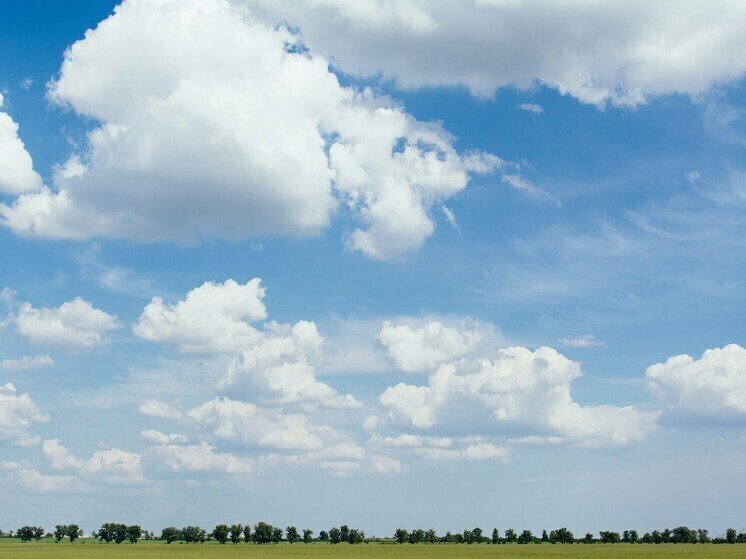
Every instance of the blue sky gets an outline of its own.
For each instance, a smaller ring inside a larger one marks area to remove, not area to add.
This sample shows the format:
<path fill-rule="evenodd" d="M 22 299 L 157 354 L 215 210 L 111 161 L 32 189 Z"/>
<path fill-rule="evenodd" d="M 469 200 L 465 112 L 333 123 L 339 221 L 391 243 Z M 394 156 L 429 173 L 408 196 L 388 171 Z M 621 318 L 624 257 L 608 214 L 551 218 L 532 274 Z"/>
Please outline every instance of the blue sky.
<path fill-rule="evenodd" d="M 450 2 L 311 2 L 126 0 L 117 2 L 0 3 L 0 222 L 2 311 L 0 329 L 0 480 L 9 505 L 0 510 L 0 526 L 78 522 L 87 530 L 117 519 L 156 529 L 169 524 L 271 521 L 322 530 L 343 522 L 383 535 L 402 525 L 457 531 L 468 527 L 648 530 L 685 523 L 717 532 L 743 527 L 746 450 L 746 351 L 744 346 L 744 207 L 746 200 L 743 31 L 733 24 L 745 9 L 736 3 L 705 4 L 571 3 L 475 2 L 457 8 Z"/>

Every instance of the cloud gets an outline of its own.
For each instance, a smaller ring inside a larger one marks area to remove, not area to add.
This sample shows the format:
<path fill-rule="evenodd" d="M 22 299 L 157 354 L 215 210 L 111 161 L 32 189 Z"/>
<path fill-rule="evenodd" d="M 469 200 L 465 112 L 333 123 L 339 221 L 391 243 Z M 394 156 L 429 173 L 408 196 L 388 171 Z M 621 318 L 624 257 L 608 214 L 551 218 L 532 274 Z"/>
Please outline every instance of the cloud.
<path fill-rule="evenodd" d="M 656 430 L 656 422 L 659 412 L 643 411 L 631 406 L 583 406 L 572 400 L 570 383 L 581 375 L 580 365 L 566 358 L 551 348 L 541 347 L 534 351 L 521 347 L 511 347 L 498 350 L 496 359 L 466 359 L 442 365 L 430 376 L 427 386 L 417 386 L 401 383 L 387 390 L 378 398 L 392 424 L 413 427 L 426 431 L 438 430 L 469 435 L 542 434 L 561 437 L 566 441 L 585 446 L 610 445 L 627 445 L 643 441 Z"/>
<path fill-rule="evenodd" d="M 299 414 L 284 414 L 281 410 L 260 407 L 252 403 L 238 401 L 222 397 L 214 399 L 192 409 L 187 415 L 201 428 L 208 430 L 218 439 L 280 449 L 303 450 L 318 450 L 324 447 L 323 441 L 326 436 L 334 434 L 332 428 L 316 426 L 310 423 L 306 416 Z"/>
<path fill-rule="evenodd" d="M 661 400 L 666 407 L 667 412 L 676 417 L 690 417 L 717 420 L 746 420 L 746 349 L 736 344 L 730 344 L 725 347 L 706 350 L 700 359 L 695 359 L 685 354 L 670 357 L 663 363 L 654 364 L 647 369 L 646 376 L 651 392 Z"/>
<path fill-rule="evenodd" d="M 180 434 L 165 434 L 156 430 L 144 430 L 139 433 L 141 438 L 151 443 L 160 445 L 177 444 L 183 444 L 188 442 L 188 437 Z"/>
<path fill-rule="evenodd" d="M 48 421 L 48 415 L 41 412 L 28 394 L 18 394 L 14 384 L 8 383 L 0 387 L 0 441 L 16 439 L 23 441 L 27 440 L 28 430 L 34 424 Z"/>
<path fill-rule="evenodd" d="M 192 353 L 236 352 L 256 343 L 261 339 L 261 334 L 249 323 L 265 319 L 267 314 L 263 301 L 265 291 L 258 277 L 242 285 L 230 279 L 221 284 L 207 282 L 187 293 L 185 299 L 174 304 L 167 304 L 159 297 L 155 297 L 145 308 L 133 330 L 137 336 L 150 341 L 175 344 L 181 352 Z"/>
<path fill-rule="evenodd" d="M 596 339 L 594 335 L 590 334 L 586 334 L 568 338 L 563 338 L 561 341 L 562 345 L 569 347 L 580 348 L 595 347 L 605 345 L 603 341 Z"/>
<path fill-rule="evenodd" d="M 467 2 L 420 2 L 416 0 L 365 0 L 353 3 L 331 0 L 325 2 L 246 0 L 241 3 L 253 7 L 271 21 L 281 19 L 301 28 L 305 42 L 316 52 L 330 57 L 338 68 L 349 73 L 392 80 L 401 88 L 465 85 L 475 96 L 490 97 L 501 87 L 533 88 L 539 82 L 588 104 L 636 105 L 656 96 L 678 93 L 698 97 L 714 87 L 737 80 L 746 69 L 746 39 L 738 24 L 746 15 L 746 6 L 736 0 L 714 3 L 687 2 L 685 8 L 673 1 L 660 4 L 651 18 L 649 2 L 635 0 L 617 4 L 599 1 L 561 3 L 550 0 L 528 3 L 497 0 L 474 0 Z"/>
<path fill-rule="evenodd" d="M 0 360 L 0 372 L 16 372 L 39 369 L 54 366 L 54 360 L 50 357 L 46 355 L 37 355 L 35 356 L 25 356 L 13 359 L 13 358 L 4 359 Z"/>
<path fill-rule="evenodd" d="M 147 305 L 134 328 L 135 334 L 144 339 L 174 344 L 183 353 L 224 353 L 237 355 L 218 385 L 219 390 L 232 395 L 252 394 L 254 398 L 262 403 L 316 405 L 338 408 L 358 408 L 361 404 L 350 395 L 340 395 L 333 388 L 317 379 L 313 362 L 319 360 L 323 341 L 314 323 L 302 320 L 292 325 L 266 322 L 260 331 L 250 323 L 267 319 L 267 312 L 263 302 L 265 291 L 258 277 L 241 285 L 230 279 L 221 284 L 209 282 L 188 292 L 185 299 L 174 304 L 167 304 L 157 297 Z"/>
<path fill-rule="evenodd" d="M 167 444 L 151 447 L 146 458 L 158 469 L 179 472 L 205 472 L 210 471 L 231 474 L 237 474 L 248 473 L 252 471 L 252 460 L 235 456 L 229 453 L 216 453 L 214 448 L 205 442 L 199 444 L 186 446 Z"/>
<path fill-rule="evenodd" d="M 82 480 L 94 483 L 119 484 L 130 484 L 143 482 L 144 480 L 141 464 L 141 456 L 116 448 L 101 450 L 96 451 L 89 459 L 85 460 L 76 457 L 63 445 L 59 439 L 52 439 L 43 441 L 42 452 L 53 470 L 72 471 Z"/>
<path fill-rule="evenodd" d="M 518 108 L 527 112 L 530 112 L 537 115 L 542 114 L 544 111 L 543 107 L 537 104 L 529 103 L 524 103 L 519 105 L 518 104 Z"/>
<path fill-rule="evenodd" d="M 142 415 L 164 419 L 169 419 L 174 420 L 179 419 L 183 416 L 177 409 L 166 403 L 153 399 L 146 399 L 138 408 L 138 412 Z"/>
<path fill-rule="evenodd" d="M 17 480 L 19 484 L 36 493 L 77 492 L 81 491 L 84 487 L 83 483 L 75 476 L 46 475 L 34 469 L 28 468 L 24 468 L 15 471 L 11 473 L 11 478 Z"/>
<path fill-rule="evenodd" d="M 38 190 L 42 185 L 41 177 L 34 171 L 31 155 L 27 152 L 24 144 L 18 136 L 19 125 L 14 122 L 8 114 L 0 111 L 0 194 L 21 194 L 25 192 Z M 4 96 L 0 93 L 0 109 L 4 103 Z"/>
<path fill-rule="evenodd" d="M 60 439 L 53 439 L 51 440 L 45 440 L 42 445 L 42 452 L 49 462 L 50 466 L 53 470 L 81 470 L 85 465 L 84 461 L 76 457 L 65 447 L 61 443 Z"/>
<path fill-rule="evenodd" d="M 28 302 L 21 303 L 15 315 L 12 319 L 19 334 L 37 345 L 57 346 L 73 350 L 86 349 L 106 343 L 104 336 L 106 332 L 120 328 L 116 317 L 94 307 L 88 302 L 79 297 L 54 308 L 35 308 Z"/>
<path fill-rule="evenodd" d="M 510 450 L 506 447 L 498 446 L 488 443 L 479 443 L 468 446 L 461 450 L 456 450 L 437 448 L 421 448 L 417 449 L 417 454 L 423 458 L 429 460 L 493 460 L 508 461 L 510 457 Z"/>
<path fill-rule="evenodd" d="M 409 372 L 421 372 L 433 369 L 438 365 L 464 356 L 487 344 L 499 343 L 500 333 L 493 325 L 465 320 L 453 320 L 452 326 L 440 320 L 401 319 L 394 322 L 385 320 L 377 337 L 398 370 Z"/>
<path fill-rule="evenodd" d="M 560 206 L 559 200 L 543 189 L 535 185 L 529 180 L 517 174 L 503 174 L 502 179 L 504 183 L 536 200 L 549 202 L 558 207 Z"/>
<path fill-rule="evenodd" d="M 420 247 L 436 228 L 430 210 L 467 187 L 472 173 L 490 172 L 500 164 L 496 157 L 479 153 L 459 154 L 440 124 L 419 122 L 398 104 L 371 91 L 342 86 L 324 58 L 304 49 L 299 38 L 275 20 L 262 22 L 226 0 L 125 0 L 110 17 L 67 50 L 58 78 L 49 85 L 50 101 L 101 123 L 88 136 L 87 146 L 59 168 L 51 188 L 44 186 L 17 198 L 11 206 L 0 205 L 0 220 L 19 235 L 53 238 L 85 239 L 98 236 L 131 239 L 142 242 L 163 241 L 192 242 L 207 238 L 243 239 L 259 235 L 307 236 L 320 234 L 343 211 L 354 224 L 345 237 L 345 246 L 375 259 L 392 259 Z"/>

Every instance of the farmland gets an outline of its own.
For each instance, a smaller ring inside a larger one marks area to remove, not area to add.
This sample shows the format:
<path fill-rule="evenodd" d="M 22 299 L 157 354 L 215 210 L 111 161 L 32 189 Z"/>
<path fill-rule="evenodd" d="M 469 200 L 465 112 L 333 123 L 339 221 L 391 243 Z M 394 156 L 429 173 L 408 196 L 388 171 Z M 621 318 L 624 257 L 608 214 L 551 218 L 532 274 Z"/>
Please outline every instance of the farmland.
<path fill-rule="evenodd" d="M 345 544 L 335 545 L 323 544 L 237 545 L 212 543 L 189 545 L 176 543 L 169 545 L 158 542 L 142 542 L 135 544 L 101 544 L 85 540 L 71 544 L 67 543 L 56 544 L 52 542 L 20 543 L 16 540 L 0 540 L 0 559 L 100 559 L 117 558 L 128 559 L 197 558 L 201 559 L 249 557 L 259 559 L 350 557 L 365 559 L 380 559 L 406 558 L 423 559 L 432 557 L 446 559 L 496 557 L 507 559 L 542 559 L 559 558 L 588 559 L 603 558 L 618 559 L 687 559 L 729 558 L 744 557 L 744 547 L 739 545 L 557 545 L 453 545 L 443 544 L 403 545 L 374 543 L 355 546 Z"/>

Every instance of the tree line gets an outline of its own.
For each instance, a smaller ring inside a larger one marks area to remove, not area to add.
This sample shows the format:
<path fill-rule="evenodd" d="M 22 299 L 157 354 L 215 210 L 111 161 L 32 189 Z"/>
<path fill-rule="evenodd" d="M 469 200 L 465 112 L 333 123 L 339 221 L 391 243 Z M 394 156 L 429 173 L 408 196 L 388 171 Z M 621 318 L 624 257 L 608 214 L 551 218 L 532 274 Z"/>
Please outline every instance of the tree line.
<path fill-rule="evenodd" d="M 540 536 L 534 535 L 529 529 L 519 532 L 507 528 L 501 536 L 496 527 L 488 537 L 480 527 L 455 533 L 448 532 L 441 537 L 432 529 L 397 529 L 392 538 L 373 539 L 367 538 L 363 530 L 342 526 L 320 531 L 316 538 L 310 529 L 299 530 L 294 526 L 288 526 L 284 529 L 265 522 L 259 522 L 253 527 L 249 524 L 219 524 L 210 532 L 197 526 L 187 526 L 182 528 L 165 527 L 159 537 L 137 525 L 129 525 L 118 523 L 105 523 L 97 530 L 92 531 L 90 535 L 104 543 L 120 544 L 126 541 L 133 544 L 144 538 L 161 540 L 167 543 L 180 542 L 188 544 L 215 541 L 221 544 L 233 543 L 276 544 L 283 542 L 308 544 L 314 542 L 359 544 L 374 541 L 391 541 L 401 544 L 433 544 L 437 543 L 454 544 L 627 544 L 735 544 L 746 543 L 746 532 L 739 533 L 733 528 L 728 528 L 723 536 L 711 537 L 705 529 L 691 529 L 682 525 L 673 529 L 657 530 L 640 535 L 636 530 L 626 530 L 622 532 L 601 531 L 597 537 L 590 533 L 577 538 L 567 527 L 549 531 L 543 530 Z M 58 543 L 65 539 L 72 542 L 83 536 L 83 530 L 76 524 L 55 526 L 54 532 L 47 533 L 41 526 L 26 526 L 0 536 L 15 537 L 24 542 L 50 537 Z"/>

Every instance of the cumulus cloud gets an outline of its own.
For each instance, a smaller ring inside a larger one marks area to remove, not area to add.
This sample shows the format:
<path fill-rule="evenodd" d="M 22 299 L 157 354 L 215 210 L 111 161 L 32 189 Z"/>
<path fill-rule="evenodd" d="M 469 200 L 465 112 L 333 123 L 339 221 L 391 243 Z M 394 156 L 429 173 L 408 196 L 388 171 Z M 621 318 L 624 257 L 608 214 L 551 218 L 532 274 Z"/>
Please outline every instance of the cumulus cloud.
<path fill-rule="evenodd" d="M 328 55 L 339 69 L 355 74 L 393 79 L 402 88 L 464 85 L 476 96 L 487 97 L 503 86 L 532 87 L 538 82 L 590 104 L 636 105 L 656 96 L 679 92 L 697 97 L 715 86 L 738 79 L 746 70 L 746 38 L 738 24 L 746 15 L 746 6 L 736 0 L 724 0 L 713 3 L 666 1 L 654 7 L 642 0 L 613 3 L 596 0 L 585 2 L 474 0 L 463 2 L 420 2 L 416 0 L 363 0 L 352 3 L 340 0 L 272 2 L 268 0 L 245 0 L 241 3 L 258 8 L 269 20 L 280 18 L 300 27 L 306 41 L 315 52 Z"/>
<path fill-rule="evenodd" d="M 501 161 L 489 154 L 458 154 L 450 137 L 438 124 L 419 122 L 396 103 L 371 91 L 342 86 L 324 58 L 304 49 L 297 37 L 276 20 L 259 22 L 252 11 L 238 8 L 226 0 L 125 0 L 110 17 L 67 50 L 58 78 L 50 85 L 49 99 L 101 123 L 88 136 L 87 147 L 59 168 L 52 188 L 42 187 L 18 197 L 11 206 L 0 205 L 0 220 L 20 235 L 77 239 L 101 236 L 149 241 L 160 240 L 189 242 L 206 237 L 242 239 L 256 235 L 315 235 L 326 229 L 335 213 L 344 210 L 357 224 L 346 237 L 346 247 L 377 259 L 390 259 L 421 246 L 436 227 L 429 210 L 465 188 L 472 173 L 491 172 Z"/>
<path fill-rule="evenodd" d="M 34 171 L 31 157 L 18 135 L 19 125 L 5 112 L 0 111 L 0 193 L 9 194 L 21 194 L 25 192 L 38 190 L 42 185 L 41 177 Z M 4 97 L 0 93 L 0 109 L 4 106 Z"/>
<path fill-rule="evenodd" d="M 340 395 L 333 388 L 317 379 L 313 362 L 319 358 L 323 342 L 314 323 L 302 320 L 292 325 L 266 322 L 260 330 L 250 324 L 267 318 L 267 312 L 263 302 L 265 291 L 258 277 L 241 285 L 230 279 L 221 284 L 208 282 L 190 291 L 183 300 L 170 305 L 157 298 L 147 305 L 134 328 L 135 334 L 147 340 L 170 343 L 185 353 L 224 353 L 237 355 L 219 384 L 219 389 L 231 395 L 251 394 L 258 402 L 272 404 L 293 404 L 342 408 L 358 408 L 361 404 L 350 395 Z"/>
<path fill-rule="evenodd" d="M 211 432 L 213 436 L 220 439 L 273 448 L 297 450 L 318 450 L 324 447 L 324 438 L 336 435 L 331 428 L 313 425 L 304 414 L 287 414 L 278 409 L 261 407 L 251 403 L 221 397 L 214 399 L 192 409 L 188 415 L 198 426 Z"/>
<path fill-rule="evenodd" d="M 436 448 L 420 448 L 415 452 L 424 459 L 431 460 L 499 460 L 504 462 L 509 460 L 510 456 L 510 451 L 507 447 L 499 446 L 489 443 L 476 443 L 459 450 Z"/>
<path fill-rule="evenodd" d="M 39 493 L 74 492 L 79 492 L 84 488 L 84 484 L 76 476 L 60 475 L 48 475 L 31 468 L 24 468 L 13 471 L 10 477 L 32 492 Z"/>
<path fill-rule="evenodd" d="M 43 368 L 54 366 L 54 361 L 50 356 L 44 355 L 37 355 L 35 356 L 25 356 L 18 358 L 9 358 L 0 360 L 0 372 L 18 372 Z"/>
<path fill-rule="evenodd" d="M 21 441 L 28 440 L 28 431 L 33 424 L 48 422 L 48 415 L 41 412 L 28 394 L 18 394 L 14 384 L 8 383 L 0 387 L 0 441 L 17 439 Z"/>
<path fill-rule="evenodd" d="M 438 320 L 425 320 L 404 319 L 395 321 L 385 321 L 377 337 L 398 370 L 409 372 L 420 372 L 430 370 L 442 363 L 462 357 L 489 343 L 493 344 L 498 342 L 500 338 L 499 331 L 492 325 L 465 320 L 457 321 L 453 326 Z"/>
<path fill-rule="evenodd" d="M 518 104 L 518 108 L 527 112 L 530 112 L 538 115 L 543 113 L 544 111 L 543 107 L 537 104 L 529 103 L 524 103 L 519 105 Z"/>
<path fill-rule="evenodd" d="M 76 457 L 65 447 L 64 447 L 59 439 L 52 439 L 50 440 L 45 440 L 42 445 L 42 452 L 49 462 L 52 469 L 57 470 L 70 470 L 68 469 L 79 470 L 86 466 L 84 461 Z"/>
<path fill-rule="evenodd" d="M 262 335 L 249 323 L 265 319 L 267 315 L 263 300 L 265 292 L 258 277 L 242 285 L 230 279 L 221 284 L 207 282 L 187 293 L 185 299 L 174 304 L 165 303 L 160 297 L 155 297 L 145 308 L 133 330 L 137 336 L 150 341 L 171 343 L 176 345 L 182 352 L 193 353 L 237 352 L 258 342 Z"/>
<path fill-rule="evenodd" d="M 138 408 L 139 413 L 146 416 L 175 420 L 181 418 L 182 416 L 181 412 L 172 406 L 159 400 L 151 399 L 146 399 Z"/>
<path fill-rule="evenodd" d="M 736 344 L 732 344 L 724 347 L 706 350 L 700 359 L 695 359 L 688 355 L 684 354 L 671 357 L 663 363 L 654 364 L 647 369 L 646 376 L 651 391 L 663 402 L 668 412 L 678 416 L 690 416 L 720 420 L 746 419 L 746 349 Z"/>
<path fill-rule="evenodd" d="M 65 447 L 59 439 L 52 439 L 43 441 L 42 452 L 53 470 L 63 470 L 75 472 L 79 479 L 94 483 L 121 484 L 139 483 L 144 481 L 140 455 L 115 448 L 96 451 L 88 460 L 81 459 L 72 454 L 69 449 Z"/>
<path fill-rule="evenodd" d="M 252 469 L 252 460 L 236 456 L 230 453 L 216 453 L 214 448 L 205 442 L 199 444 L 183 446 L 184 445 L 164 444 L 149 448 L 147 459 L 158 469 L 179 472 L 220 472 L 230 474 L 236 474 L 249 473 Z"/>
<path fill-rule="evenodd" d="M 170 434 L 166 434 L 156 430 L 144 430 L 139 433 L 141 438 L 151 443 L 160 445 L 179 444 L 183 444 L 188 442 L 188 438 L 184 435 L 172 433 Z"/>
<path fill-rule="evenodd" d="M 68 349 L 86 349 L 106 343 L 105 334 L 120 327 L 115 316 L 95 308 L 88 302 L 79 297 L 54 308 L 35 308 L 28 302 L 21 303 L 12 319 L 18 333 L 33 343 L 40 345 L 58 346 Z"/>
<path fill-rule="evenodd" d="M 388 414 L 389 420 L 397 424 L 426 430 L 436 427 L 469 435 L 493 434 L 542 434 L 558 436 L 581 445 L 627 445 L 645 440 L 655 429 L 659 412 L 644 411 L 631 406 L 583 406 L 572 400 L 570 383 L 581 375 L 580 365 L 566 358 L 551 348 L 543 347 L 533 351 L 519 346 L 498 350 L 496 359 L 466 359 L 442 365 L 430 376 L 427 386 L 417 386 L 401 383 L 386 390 L 378 399 Z"/>

